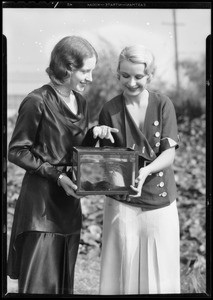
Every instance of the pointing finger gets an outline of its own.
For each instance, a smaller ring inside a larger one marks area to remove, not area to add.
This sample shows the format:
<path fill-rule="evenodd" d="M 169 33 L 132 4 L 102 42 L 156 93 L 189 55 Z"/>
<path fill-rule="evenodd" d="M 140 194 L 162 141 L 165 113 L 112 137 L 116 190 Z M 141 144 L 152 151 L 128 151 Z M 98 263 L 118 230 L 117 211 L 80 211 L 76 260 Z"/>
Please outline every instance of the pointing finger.
<path fill-rule="evenodd" d="M 106 139 L 110 139 L 111 142 L 114 143 L 114 139 L 111 133 L 111 132 L 110 128 L 111 129 L 109 126 L 107 129 L 107 133 L 105 137 Z"/>
<path fill-rule="evenodd" d="M 114 139 L 112 135 L 111 134 L 110 132 L 109 138 L 112 143 L 114 143 Z"/>
<path fill-rule="evenodd" d="M 116 128 L 110 128 L 111 133 L 112 132 L 115 132 L 116 133 L 120 131 Z"/>

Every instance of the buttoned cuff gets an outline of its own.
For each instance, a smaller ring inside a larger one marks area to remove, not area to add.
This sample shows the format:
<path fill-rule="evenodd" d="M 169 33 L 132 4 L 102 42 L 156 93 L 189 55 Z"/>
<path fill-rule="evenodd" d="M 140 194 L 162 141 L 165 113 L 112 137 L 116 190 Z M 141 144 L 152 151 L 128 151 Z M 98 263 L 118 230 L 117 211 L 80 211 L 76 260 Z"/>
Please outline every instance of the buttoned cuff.
<path fill-rule="evenodd" d="M 164 137 L 166 138 L 161 139 L 160 143 L 161 151 L 163 151 L 173 147 L 175 147 L 175 149 L 178 149 L 179 147 L 178 143 L 174 140 L 168 137 Z"/>

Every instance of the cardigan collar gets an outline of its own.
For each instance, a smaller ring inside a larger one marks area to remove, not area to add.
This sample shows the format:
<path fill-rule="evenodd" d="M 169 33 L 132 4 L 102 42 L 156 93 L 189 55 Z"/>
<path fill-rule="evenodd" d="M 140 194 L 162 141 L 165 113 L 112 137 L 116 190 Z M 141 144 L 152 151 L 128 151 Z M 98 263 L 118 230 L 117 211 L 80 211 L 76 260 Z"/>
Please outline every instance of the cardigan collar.
<path fill-rule="evenodd" d="M 144 127 L 143 125 L 144 130 L 142 132 L 136 124 L 133 118 L 126 107 L 124 97 L 122 93 L 121 98 L 121 99 L 123 107 L 124 116 L 126 141 L 126 147 L 136 150 L 139 154 L 140 157 L 141 155 L 144 159 L 152 161 L 156 158 L 156 155 L 154 151 L 150 145 L 144 133 L 146 129 L 146 125 L 150 110 L 152 105 L 151 104 L 152 99 L 151 98 L 149 94 L 149 97 L 148 104 L 147 108 L 144 123 Z"/>

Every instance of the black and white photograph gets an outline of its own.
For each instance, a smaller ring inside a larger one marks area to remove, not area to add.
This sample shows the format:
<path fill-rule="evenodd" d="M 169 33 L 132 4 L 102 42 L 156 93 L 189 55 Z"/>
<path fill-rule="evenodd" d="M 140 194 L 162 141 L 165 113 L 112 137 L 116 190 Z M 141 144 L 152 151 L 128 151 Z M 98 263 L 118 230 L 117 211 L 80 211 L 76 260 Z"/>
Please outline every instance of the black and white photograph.
<path fill-rule="evenodd" d="M 212 159 L 209 131 L 210 109 L 209 99 L 211 82 L 209 73 L 211 61 L 210 49 L 211 37 L 211 2 L 180 3 L 116 2 L 57 1 L 49 2 L 23 2 L 3 1 L 2 8 L 3 66 L 2 71 L 3 98 L 2 103 L 3 129 L 3 169 L 2 173 L 3 249 L 2 263 L 3 269 L 3 297 L 35 297 L 116 296 L 125 297 L 162 296 L 181 297 L 193 295 L 207 298 L 211 295 L 210 246 L 211 196 L 209 163 Z"/>

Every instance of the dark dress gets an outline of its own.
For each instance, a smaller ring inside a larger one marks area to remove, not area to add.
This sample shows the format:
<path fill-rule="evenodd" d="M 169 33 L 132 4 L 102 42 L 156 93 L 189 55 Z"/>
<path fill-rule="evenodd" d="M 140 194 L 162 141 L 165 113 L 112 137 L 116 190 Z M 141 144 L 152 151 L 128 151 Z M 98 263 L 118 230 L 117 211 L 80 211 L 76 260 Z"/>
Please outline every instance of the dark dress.
<path fill-rule="evenodd" d="M 69 177 L 72 163 L 72 147 L 80 145 L 94 146 L 96 142 L 92 136 L 92 129 L 88 130 L 88 114 L 86 100 L 79 94 L 74 91 L 78 105 L 78 112 L 75 116 L 68 107 L 57 95 L 51 85 L 45 85 L 30 93 L 21 103 L 16 124 L 9 147 L 8 160 L 26 170 L 19 197 L 16 204 L 8 258 L 8 275 L 13 279 L 19 279 L 19 293 L 57 294 L 73 294 L 73 285 L 74 269 L 79 245 L 82 220 L 81 205 L 80 200 L 66 195 L 65 191 L 57 183 L 58 176 L 65 171 Z"/>

